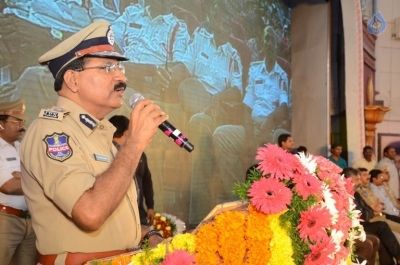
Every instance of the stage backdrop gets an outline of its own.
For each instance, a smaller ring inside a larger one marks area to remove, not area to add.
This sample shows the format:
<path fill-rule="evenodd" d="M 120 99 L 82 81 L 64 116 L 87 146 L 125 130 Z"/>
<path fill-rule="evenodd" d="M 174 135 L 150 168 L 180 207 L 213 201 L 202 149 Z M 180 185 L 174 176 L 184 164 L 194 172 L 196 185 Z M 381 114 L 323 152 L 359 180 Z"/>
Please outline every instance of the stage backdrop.
<path fill-rule="evenodd" d="M 206 0 L 149 0 L 136 2 L 128 1 L 96 1 L 7 0 L 0 4 L 1 11 L 0 18 L 0 102 L 14 101 L 20 98 L 25 99 L 29 119 L 27 126 L 35 119 L 42 108 L 50 108 L 57 103 L 57 95 L 53 89 L 53 78 L 46 67 L 38 65 L 37 60 L 42 54 L 87 25 L 99 19 L 107 20 L 112 24 L 115 35 L 115 47 L 131 60 L 126 65 L 126 73 L 128 80 L 124 106 L 110 114 L 106 119 L 116 114 L 129 116 L 128 100 L 133 93 L 139 93 L 157 102 L 170 116 L 170 122 L 186 135 L 196 148 L 190 153 L 180 148 L 159 131 L 146 150 L 153 181 L 155 196 L 155 210 L 176 215 L 187 223 L 198 224 L 216 204 L 235 199 L 230 191 L 234 182 L 245 180 L 245 171 L 254 163 L 257 147 L 263 144 L 276 141 L 276 129 L 280 128 L 291 131 L 292 110 L 291 29 L 291 10 L 279 0 L 260 1 L 222 0 Z M 299 67 L 311 57 L 305 56 Z M 302 102 L 308 106 L 313 102 Z"/>

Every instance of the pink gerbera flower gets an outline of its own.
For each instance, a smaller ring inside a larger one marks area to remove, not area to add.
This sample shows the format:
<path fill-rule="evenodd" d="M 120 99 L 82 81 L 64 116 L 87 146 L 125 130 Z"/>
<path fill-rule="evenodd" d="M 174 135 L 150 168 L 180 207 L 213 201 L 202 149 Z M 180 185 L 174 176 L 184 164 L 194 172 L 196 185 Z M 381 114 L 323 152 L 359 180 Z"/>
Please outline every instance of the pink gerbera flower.
<path fill-rule="evenodd" d="M 319 205 L 314 207 L 300 213 L 300 222 L 297 228 L 299 231 L 299 235 L 303 240 L 307 238 L 313 241 L 317 241 L 326 236 L 327 235 L 325 229 L 329 227 L 331 223 L 331 216 L 328 209 Z"/>
<path fill-rule="evenodd" d="M 325 265 L 329 265 L 333 264 L 332 254 L 335 252 L 335 244 L 326 234 L 325 237 L 320 241 L 322 242 L 318 242 L 314 245 L 310 245 L 310 247 L 311 253 L 307 255 L 305 261 L 304 265 L 319 265 L 323 264 Z"/>
<path fill-rule="evenodd" d="M 256 159 L 261 161 L 258 167 L 264 174 L 270 173 L 272 178 L 283 179 L 289 179 L 293 176 L 293 172 L 297 169 L 294 167 L 299 167 L 303 170 L 301 164 L 295 156 L 289 153 L 280 147 L 276 145 L 270 144 L 266 144 L 265 147 L 261 147 L 258 149 Z"/>
<path fill-rule="evenodd" d="M 275 179 L 271 178 L 266 178 L 262 177 L 259 181 L 254 181 L 248 192 L 251 202 L 255 208 L 262 212 L 266 214 L 271 214 L 278 213 L 282 211 L 287 208 L 291 201 L 292 195 L 292 191 L 282 183 Z"/>
<path fill-rule="evenodd" d="M 317 169 L 318 167 L 319 171 L 324 172 L 340 174 L 343 170 L 338 166 L 330 161 L 331 160 L 324 158 L 326 157 L 318 156 L 314 156 L 316 159 L 317 165 Z"/>
<path fill-rule="evenodd" d="M 195 264 L 195 256 L 183 250 L 175 250 L 174 252 L 170 253 L 168 253 L 165 259 L 161 264 L 164 265 L 190 265 Z"/>
<path fill-rule="evenodd" d="M 296 189 L 297 193 L 305 200 L 307 199 L 309 195 L 314 195 L 321 194 L 322 191 L 321 182 L 312 175 L 310 174 L 306 174 L 301 176 L 300 176 L 293 179 L 293 181 L 296 185 L 295 189 Z"/>
<path fill-rule="evenodd" d="M 347 178 L 346 180 L 345 178 L 345 188 L 347 192 L 348 193 L 352 196 L 354 196 L 354 183 L 353 185 L 352 180 L 351 178 Z"/>

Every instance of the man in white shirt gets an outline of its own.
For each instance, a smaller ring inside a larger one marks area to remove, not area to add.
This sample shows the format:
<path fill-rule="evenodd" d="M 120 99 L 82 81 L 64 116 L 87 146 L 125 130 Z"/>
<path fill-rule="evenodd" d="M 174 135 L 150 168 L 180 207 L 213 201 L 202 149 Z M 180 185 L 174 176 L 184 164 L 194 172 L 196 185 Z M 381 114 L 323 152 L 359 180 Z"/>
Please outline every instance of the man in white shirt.
<path fill-rule="evenodd" d="M 21 185 L 21 176 L 19 150 L 20 144 L 19 140 L 25 131 L 24 125 L 26 118 L 24 113 L 25 109 L 25 104 L 23 100 L 19 100 L 15 102 L 1 103 L 0 106 L 0 236 L 0 264 L 8 265 L 12 259 L 15 265 L 25 264 L 30 265 L 35 264 L 36 251 L 35 242 L 36 238 L 32 226 L 30 217 L 24 197 Z"/>
<path fill-rule="evenodd" d="M 388 146 L 384 148 L 383 153 L 384 157 L 380 160 L 377 166 L 380 167 L 385 165 L 389 168 L 388 169 L 390 176 L 390 178 L 388 183 L 392 190 L 393 190 L 394 194 L 397 199 L 399 198 L 399 176 L 398 171 L 395 165 L 395 161 L 396 151 L 394 147 L 392 146 Z"/>
<path fill-rule="evenodd" d="M 375 169 L 371 171 L 370 170 L 371 178 L 371 183 L 370 185 L 371 189 L 376 196 L 377 197 L 384 203 L 385 207 L 382 211 L 387 214 L 392 215 L 399 216 L 400 212 L 398 206 L 394 205 L 386 191 L 382 185 L 384 181 L 384 176 L 381 170 Z"/>
<path fill-rule="evenodd" d="M 365 146 L 363 149 L 363 157 L 359 159 L 354 161 L 352 165 L 352 168 L 365 168 L 369 171 L 368 172 L 375 168 L 377 164 L 377 162 L 374 158 L 374 151 L 372 147 L 370 146 Z"/>

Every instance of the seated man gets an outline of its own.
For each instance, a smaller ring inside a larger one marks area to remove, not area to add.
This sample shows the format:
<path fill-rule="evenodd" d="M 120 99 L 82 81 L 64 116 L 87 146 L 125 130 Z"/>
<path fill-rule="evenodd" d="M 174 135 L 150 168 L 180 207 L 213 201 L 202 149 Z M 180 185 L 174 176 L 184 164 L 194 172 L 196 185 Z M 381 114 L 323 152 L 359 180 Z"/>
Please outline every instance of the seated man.
<path fill-rule="evenodd" d="M 172 93 L 164 89 L 157 84 L 157 78 L 152 78 L 159 73 L 158 67 L 164 67 L 167 73 L 175 63 L 181 62 L 186 50 L 190 37 L 185 23 L 177 18 L 172 13 L 172 9 L 173 5 L 172 0 L 158 1 L 160 0 L 147 0 L 145 8 L 138 4 L 127 6 L 122 15 L 113 22 L 113 27 L 115 30 L 115 41 L 123 52 L 125 56 L 129 58 L 130 62 L 126 64 L 126 68 L 128 80 L 128 85 L 146 94 L 145 96 L 164 101 L 174 100 Z"/>
<path fill-rule="evenodd" d="M 393 232 L 400 233 L 400 217 L 395 215 L 385 214 L 381 213 L 385 210 L 385 205 L 374 193 L 370 187 L 370 175 L 366 168 L 359 168 L 361 184 L 357 187 L 356 191 L 363 199 L 374 211 L 374 216 L 370 220 L 370 222 L 377 221 L 383 221 L 387 222 Z"/>
<path fill-rule="evenodd" d="M 157 83 L 166 91 L 179 84 L 179 104 L 167 104 L 163 102 L 156 103 L 169 114 L 169 121 L 178 128 L 188 127 L 187 135 L 197 150 L 191 154 L 192 164 L 188 168 L 192 167 L 192 176 L 190 185 L 191 193 L 191 203 L 190 223 L 195 224 L 200 222 L 216 204 L 210 201 L 211 194 L 205 194 L 203 190 L 210 190 L 210 181 L 212 169 L 212 158 L 211 137 L 214 130 L 219 124 L 226 124 L 227 113 L 219 106 L 222 101 L 234 101 L 240 103 L 242 96 L 242 68 L 239 55 L 229 42 L 229 37 L 231 33 L 229 26 L 230 15 L 223 2 L 218 2 L 213 8 L 210 18 L 210 22 L 196 30 L 188 47 L 181 64 L 176 64 L 169 73 L 163 67 L 159 67 L 160 74 Z M 155 159 L 160 155 L 159 148 L 165 144 L 165 137 L 161 136 L 153 141 L 152 146 L 155 152 L 151 157 Z M 159 164 L 163 158 L 158 158 Z"/>
<path fill-rule="evenodd" d="M 371 189 L 374 193 L 385 205 L 385 209 L 381 210 L 384 212 L 390 215 L 400 216 L 400 211 L 398 205 L 393 203 L 390 199 L 390 198 L 386 191 L 383 187 L 384 177 L 382 171 L 377 169 L 375 169 L 370 171 L 371 179 Z"/>
<path fill-rule="evenodd" d="M 213 140 L 215 157 L 215 162 L 218 176 L 222 179 L 223 187 L 221 201 L 229 201 L 237 198 L 231 192 L 234 183 L 242 180 L 244 173 L 243 168 L 247 168 L 254 163 L 254 159 L 258 147 L 264 144 L 272 141 L 272 137 L 275 131 L 282 124 L 288 123 L 289 119 L 288 110 L 289 105 L 287 91 L 287 78 L 286 74 L 276 62 L 276 44 L 274 31 L 271 27 L 267 27 L 264 31 L 264 53 L 265 57 L 263 61 L 253 63 L 250 69 L 249 81 L 243 101 L 244 105 L 244 125 L 223 125 L 218 127 L 213 134 Z M 242 157 L 247 160 L 242 163 Z"/>
<path fill-rule="evenodd" d="M 396 264 L 400 264 L 400 246 L 395 236 L 386 222 L 380 221 L 374 222 L 370 222 L 374 215 L 374 211 L 369 207 L 359 194 L 357 191 L 354 195 L 354 202 L 356 205 L 356 209 L 361 212 L 361 224 L 363 225 L 365 232 L 375 235 L 378 237 L 381 243 L 382 247 L 379 248 L 379 264 L 392 265 L 395 258 Z M 358 170 L 351 168 L 346 168 L 344 171 L 345 178 L 351 178 L 355 189 L 359 186 L 361 182 L 359 172 Z"/>
<path fill-rule="evenodd" d="M 389 186 L 390 179 L 391 177 L 387 165 L 382 165 L 377 168 L 377 169 L 381 170 L 383 174 L 383 181 L 382 186 L 385 190 L 388 195 L 390 200 L 391 200 L 394 205 L 400 206 L 400 204 L 399 200 L 395 198 L 394 191 L 393 192 L 392 187 Z"/>

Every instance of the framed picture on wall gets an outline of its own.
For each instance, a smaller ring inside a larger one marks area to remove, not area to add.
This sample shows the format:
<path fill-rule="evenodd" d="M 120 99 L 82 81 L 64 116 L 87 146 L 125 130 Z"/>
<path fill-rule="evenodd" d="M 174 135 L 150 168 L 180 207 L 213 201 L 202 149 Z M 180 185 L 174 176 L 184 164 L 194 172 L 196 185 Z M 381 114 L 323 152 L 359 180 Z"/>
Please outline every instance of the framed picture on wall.
<path fill-rule="evenodd" d="M 378 161 L 382 159 L 383 157 L 383 151 L 385 147 L 389 145 L 393 146 L 396 150 L 396 154 L 400 154 L 400 134 L 380 133 L 378 133 Z"/>

